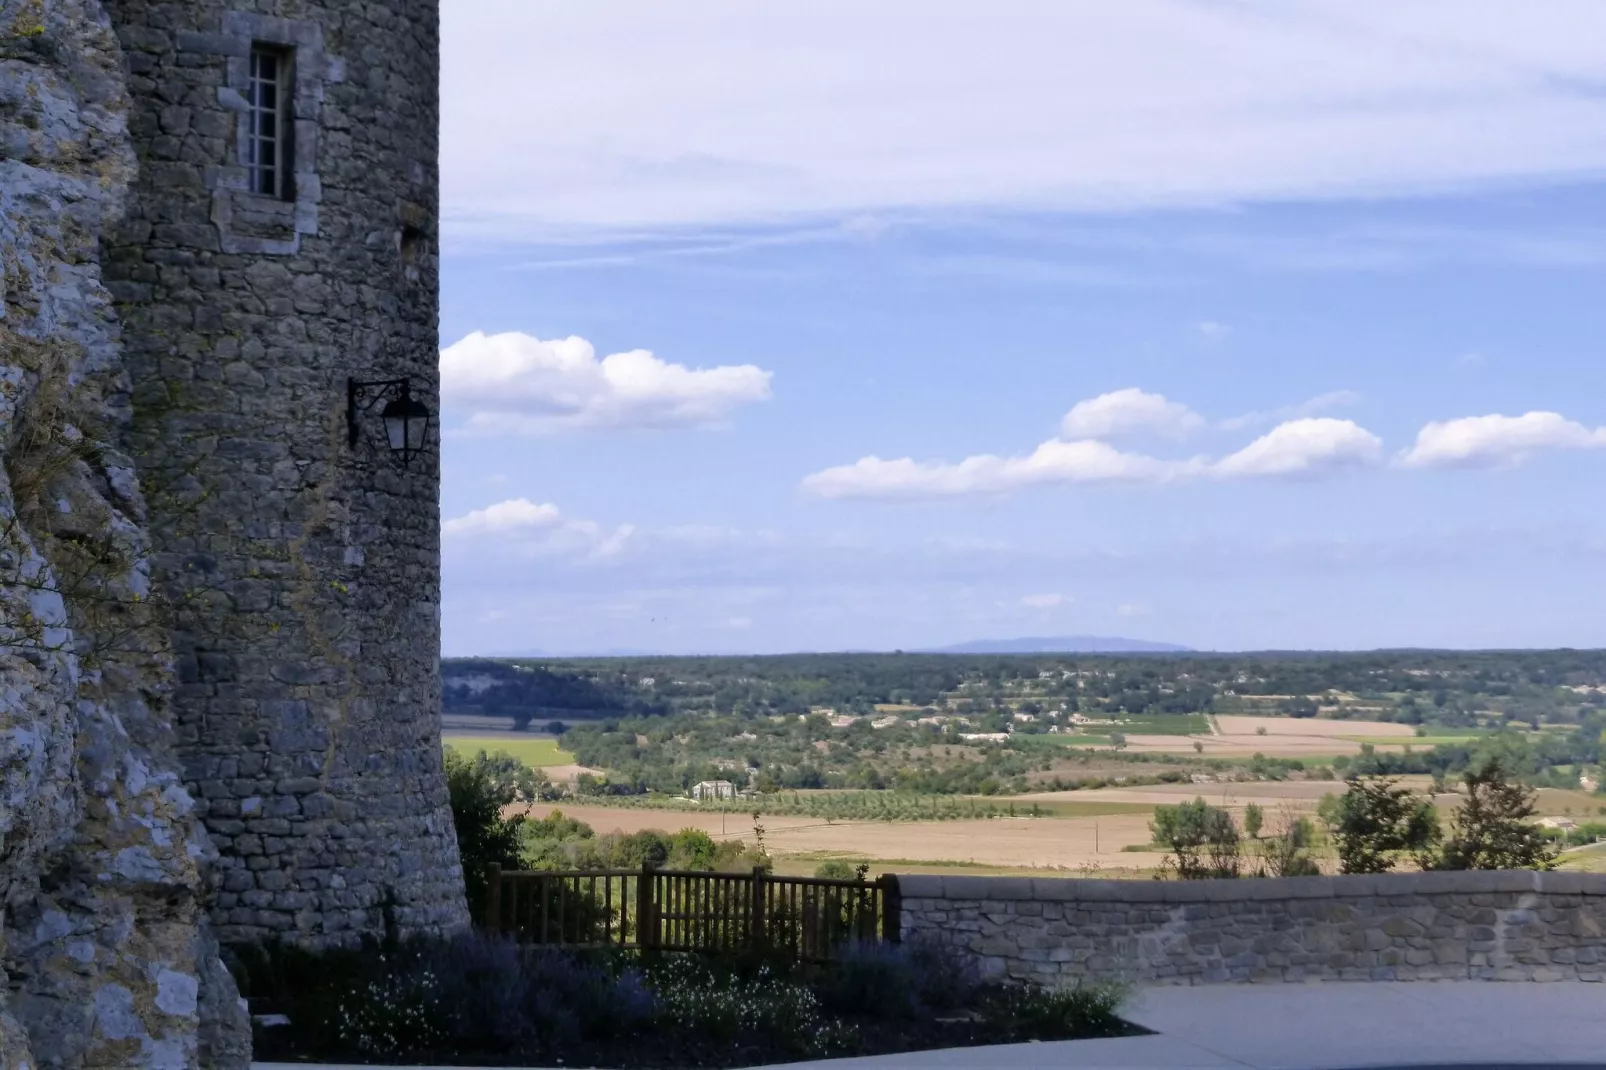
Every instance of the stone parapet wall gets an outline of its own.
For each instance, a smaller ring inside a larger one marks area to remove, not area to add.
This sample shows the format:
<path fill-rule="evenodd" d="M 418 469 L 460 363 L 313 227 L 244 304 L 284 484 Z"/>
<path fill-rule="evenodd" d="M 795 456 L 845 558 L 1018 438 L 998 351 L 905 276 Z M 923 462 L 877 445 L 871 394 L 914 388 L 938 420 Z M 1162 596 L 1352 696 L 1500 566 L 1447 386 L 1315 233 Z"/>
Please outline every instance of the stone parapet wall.
<path fill-rule="evenodd" d="M 931 938 L 972 952 L 990 974 L 1049 983 L 1085 978 L 1173 984 L 1334 980 L 1606 980 L 1606 875 L 1504 871 L 1164 882 L 935 876 L 900 876 L 903 939 Z"/>

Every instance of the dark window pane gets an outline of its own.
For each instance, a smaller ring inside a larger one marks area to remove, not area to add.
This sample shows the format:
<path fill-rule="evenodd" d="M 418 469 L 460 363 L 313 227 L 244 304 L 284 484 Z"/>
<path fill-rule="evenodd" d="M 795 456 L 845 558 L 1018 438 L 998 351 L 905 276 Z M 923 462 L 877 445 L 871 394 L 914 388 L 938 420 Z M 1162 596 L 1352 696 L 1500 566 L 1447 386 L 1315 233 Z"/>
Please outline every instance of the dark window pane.
<path fill-rule="evenodd" d="M 259 163 L 266 168 L 271 168 L 276 165 L 277 161 L 276 156 L 276 146 L 274 142 L 265 140 L 260 144 L 260 152 Z"/>

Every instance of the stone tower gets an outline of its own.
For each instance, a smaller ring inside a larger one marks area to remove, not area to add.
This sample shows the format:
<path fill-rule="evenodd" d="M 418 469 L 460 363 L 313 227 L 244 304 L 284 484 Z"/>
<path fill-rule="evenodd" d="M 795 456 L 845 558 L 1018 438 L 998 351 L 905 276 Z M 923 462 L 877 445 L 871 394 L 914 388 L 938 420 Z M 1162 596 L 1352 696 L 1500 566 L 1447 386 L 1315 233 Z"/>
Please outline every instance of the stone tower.
<path fill-rule="evenodd" d="M 392 926 L 403 934 L 445 932 L 468 924 L 439 744 L 438 452 L 432 446 L 403 465 L 387 445 L 378 407 L 358 410 L 355 443 L 348 434 L 348 383 L 408 379 L 412 397 L 438 409 L 437 252 L 438 2 L 425 0 L 103 0 L 125 55 L 138 174 L 121 225 L 104 241 L 103 271 L 122 323 L 123 349 L 134 387 L 131 448 L 149 505 L 153 589 L 174 612 L 176 746 L 201 817 L 220 855 L 213 923 L 223 943 L 283 935 L 311 944 L 342 942 Z"/>

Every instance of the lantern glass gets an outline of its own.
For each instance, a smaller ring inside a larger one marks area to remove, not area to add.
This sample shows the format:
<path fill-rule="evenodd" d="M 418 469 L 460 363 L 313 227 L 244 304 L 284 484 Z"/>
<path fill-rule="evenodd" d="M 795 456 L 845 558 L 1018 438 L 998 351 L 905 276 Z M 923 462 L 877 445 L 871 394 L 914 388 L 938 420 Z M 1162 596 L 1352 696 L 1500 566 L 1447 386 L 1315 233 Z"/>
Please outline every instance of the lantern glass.
<path fill-rule="evenodd" d="M 423 449 L 426 441 L 429 422 L 429 412 L 421 402 L 409 396 L 389 402 L 381 413 L 389 447 L 405 460 Z"/>

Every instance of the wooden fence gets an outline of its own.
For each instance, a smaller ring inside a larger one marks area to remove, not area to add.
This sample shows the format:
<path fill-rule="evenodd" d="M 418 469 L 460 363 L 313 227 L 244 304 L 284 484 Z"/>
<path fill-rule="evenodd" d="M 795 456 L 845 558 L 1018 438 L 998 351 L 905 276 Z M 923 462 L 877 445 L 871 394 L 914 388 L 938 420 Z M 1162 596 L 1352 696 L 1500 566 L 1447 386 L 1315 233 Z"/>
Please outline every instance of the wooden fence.
<path fill-rule="evenodd" d="M 874 880 L 778 877 L 756 868 L 750 874 L 659 870 L 647 865 L 639 870 L 505 871 L 494 865 L 488 871 L 487 928 L 527 944 L 595 948 L 627 948 L 722 953 L 760 950 L 781 952 L 810 962 L 830 960 L 847 944 L 859 942 L 898 942 L 901 925 L 897 879 L 889 874 Z"/>

